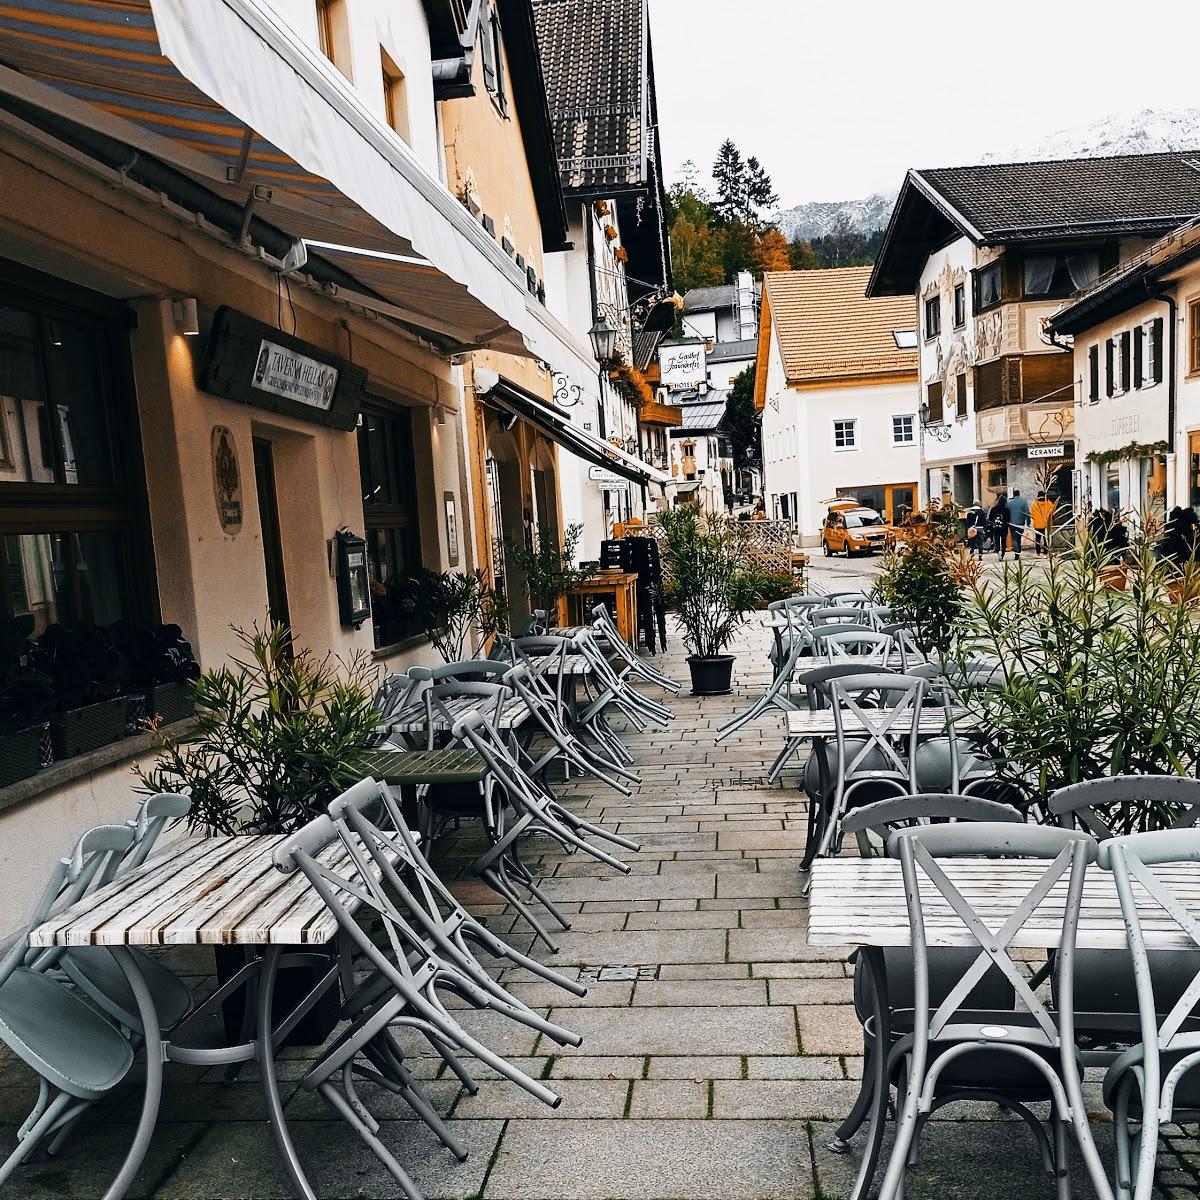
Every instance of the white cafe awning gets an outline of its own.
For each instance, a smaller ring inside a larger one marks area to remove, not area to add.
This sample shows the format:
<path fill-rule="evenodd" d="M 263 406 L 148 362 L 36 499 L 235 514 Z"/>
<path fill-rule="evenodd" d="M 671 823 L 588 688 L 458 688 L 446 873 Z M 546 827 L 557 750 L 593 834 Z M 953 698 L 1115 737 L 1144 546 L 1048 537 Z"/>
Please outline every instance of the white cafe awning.
<path fill-rule="evenodd" d="M 639 484 L 653 483 L 664 485 L 672 481 L 672 477 L 573 423 L 570 418 L 494 373 L 476 368 L 474 375 L 475 384 L 480 394 L 497 406 L 530 423 L 548 438 L 582 459 Z"/>
<path fill-rule="evenodd" d="M 369 110 L 347 80 L 268 6 L 245 0 L 6 0 L 0 11 L 0 94 L 95 129 L 194 177 L 219 194 L 243 204 L 256 184 L 267 186 L 271 196 L 257 200 L 254 212 L 299 240 L 345 246 L 339 264 L 352 274 L 355 254 L 376 255 L 364 283 L 415 325 L 463 345 L 486 345 L 512 353 L 531 353 L 559 369 L 577 370 L 578 351 L 544 315 L 516 264 L 394 132 Z"/>

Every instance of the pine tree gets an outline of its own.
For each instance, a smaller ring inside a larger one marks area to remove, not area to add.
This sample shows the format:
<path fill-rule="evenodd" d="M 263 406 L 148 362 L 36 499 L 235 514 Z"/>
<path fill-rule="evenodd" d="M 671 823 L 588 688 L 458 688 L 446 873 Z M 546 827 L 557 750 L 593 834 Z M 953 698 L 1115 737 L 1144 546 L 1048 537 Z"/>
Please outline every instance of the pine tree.
<path fill-rule="evenodd" d="M 747 368 L 735 378 L 727 397 L 724 425 L 729 437 L 733 454 L 735 468 L 739 470 L 761 464 L 761 423 L 754 404 L 756 369 L 752 366 Z"/>
<path fill-rule="evenodd" d="M 757 218 L 759 210 L 770 207 L 778 203 L 778 196 L 774 191 L 771 179 L 755 156 L 751 156 L 746 160 L 744 176 L 744 188 L 748 211 L 745 215 L 749 221 Z"/>
<path fill-rule="evenodd" d="M 722 222 L 727 224 L 744 216 L 746 203 L 745 180 L 745 168 L 739 151 L 731 139 L 726 139 L 720 147 L 711 172 L 718 192 L 713 207 L 716 217 Z"/>

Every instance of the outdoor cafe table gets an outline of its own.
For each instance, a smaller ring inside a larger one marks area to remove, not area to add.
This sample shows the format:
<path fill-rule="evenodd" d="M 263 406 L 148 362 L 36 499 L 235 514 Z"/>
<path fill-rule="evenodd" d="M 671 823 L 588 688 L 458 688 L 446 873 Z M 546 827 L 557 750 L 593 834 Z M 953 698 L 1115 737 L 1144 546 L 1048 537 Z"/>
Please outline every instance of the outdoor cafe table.
<path fill-rule="evenodd" d="M 811 946 L 859 946 L 856 968 L 867 973 L 876 1051 L 863 1068 L 870 1071 L 871 1105 L 868 1140 L 851 1200 L 863 1200 L 869 1193 L 886 1123 L 889 1088 L 886 1067 L 890 1034 L 886 972 L 883 965 L 883 948 L 911 945 L 911 934 L 899 861 L 892 859 L 829 858 L 813 863 L 808 938 Z M 999 930 L 1045 871 L 1046 863 L 1019 859 L 950 859 L 938 864 L 988 927 Z M 1077 940 L 1077 949 L 1124 949 L 1127 945 L 1126 932 L 1112 875 L 1093 866 L 1085 877 Z M 1064 876 L 1010 942 L 1012 946 L 1050 950 L 1059 946 L 1067 884 Z M 978 948 L 978 943 L 940 894 L 932 886 L 922 896 L 927 941 L 931 946 Z M 1195 950 L 1186 933 L 1140 889 L 1135 892 L 1147 945 L 1152 950 Z M 1200 899 L 1200 864 L 1156 868 L 1164 880 L 1178 895 Z M 1101 1195 L 1109 1194 L 1093 1181 Z"/>
<path fill-rule="evenodd" d="M 30 932 L 31 947 L 108 946 L 133 990 L 144 1034 L 146 1061 L 145 1093 L 140 1121 L 124 1164 L 105 1195 L 105 1200 L 121 1200 L 131 1185 L 150 1145 L 161 1100 L 163 1061 L 168 1060 L 203 1066 L 253 1061 L 258 1063 L 269 1123 L 293 1187 L 304 1200 L 316 1200 L 295 1153 L 284 1117 L 274 1066 L 274 1047 L 303 1014 L 298 1008 L 274 1030 L 272 995 L 281 957 L 290 948 L 327 946 L 337 933 L 337 922 L 302 872 L 285 875 L 274 868 L 271 857 L 283 834 L 180 839 L 152 856 L 141 867 L 90 894 Z M 241 945 L 262 947 L 262 957 L 246 975 L 258 974 L 254 1039 L 244 1044 L 211 1049 L 177 1045 L 161 1035 L 158 1015 L 132 946 L 180 946 L 185 945 Z M 482 778 L 484 763 L 473 751 L 378 752 L 370 768 L 379 779 L 392 785 Z M 348 852 L 337 842 L 320 852 L 318 860 L 336 869 Z M 331 964 L 322 981 L 326 988 L 336 982 L 336 964 Z M 347 896 L 347 908 L 353 912 L 359 901 Z"/>

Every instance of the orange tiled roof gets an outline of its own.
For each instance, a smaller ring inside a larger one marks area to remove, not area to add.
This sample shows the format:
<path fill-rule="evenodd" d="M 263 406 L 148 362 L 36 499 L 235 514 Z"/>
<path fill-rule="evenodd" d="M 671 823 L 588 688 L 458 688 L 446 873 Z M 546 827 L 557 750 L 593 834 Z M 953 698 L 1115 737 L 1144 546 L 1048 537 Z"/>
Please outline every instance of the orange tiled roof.
<path fill-rule="evenodd" d="M 859 267 L 767 273 L 763 278 L 766 301 L 782 354 L 788 382 L 909 374 L 918 375 L 918 351 L 898 349 L 892 331 L 917 327 L 915 300 L 911 297 L 866 298 L 865 291 L 872 267 Z"/>

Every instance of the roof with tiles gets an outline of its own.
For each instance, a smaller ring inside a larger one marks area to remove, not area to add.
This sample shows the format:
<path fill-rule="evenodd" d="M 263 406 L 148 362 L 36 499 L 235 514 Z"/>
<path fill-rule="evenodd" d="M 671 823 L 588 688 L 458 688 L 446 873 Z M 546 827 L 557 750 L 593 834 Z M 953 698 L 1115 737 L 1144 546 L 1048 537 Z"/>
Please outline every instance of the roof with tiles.
<path fill-rule="evenodd" d="M 645 0 L 534 0 L 533 7 L 563 186 L 568 191 L 592 192 L 601 187 L 625 188 L 646 184 L 647 147 L 643 145 L 643 127 L 649 122 L 648 89 L 643 78 L 643 44 L 647 30 Z"/>
<path fill-rule="evenodd" d="M 1085 233 L 1119 225 L 1123 229 L 1177 223 L 1200 210 L 1200 151 L 995 164 L 922 170 L 917 174 L 987 240 Z"/>
<path fill-rule="evenodd" d="M 917 375 L 918 351 L 898 349 L 893 335 L 896 330 L 913 328 L 916 321 L 912 296 L 868 299 L 864 293 L 872 268 L 866 267 L 767 273 L 764 277 L 765 308 L 777 337 L 789 383 L 833 379 L 844 380 L 892 375 Z"/>

